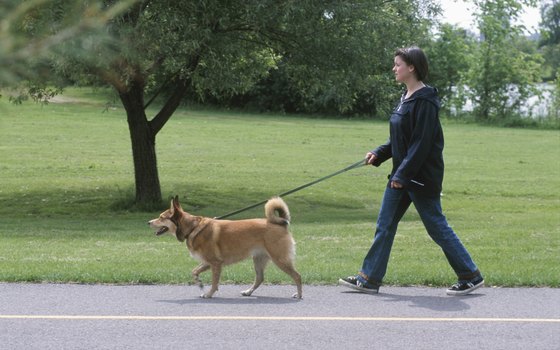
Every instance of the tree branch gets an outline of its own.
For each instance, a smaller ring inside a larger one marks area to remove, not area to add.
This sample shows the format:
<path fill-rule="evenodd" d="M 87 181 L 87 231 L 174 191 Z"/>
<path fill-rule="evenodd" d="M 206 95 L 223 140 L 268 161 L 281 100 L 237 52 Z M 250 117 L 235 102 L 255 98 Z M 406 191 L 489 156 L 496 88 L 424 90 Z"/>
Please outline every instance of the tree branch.
<path fill-rule="evenodd" d="M 175 80 L 178 75 L 181 71 L 183 69 L 181 69 L 171 75 L 168 80 L 164 82 L 144 106 L 144 109 L 147 109 L 151 104 L 164 90 L 173 80 Z"/>
<path fill-rule="evenodd" d="M 201 56 L 199 54 L 194 56 L 185 69 L 187 73 L 183 78 L 175 80 L 176 82 L 174 91 L 160 111 L 149 123 L 151 129 L 154 136 L 161 130 L 179 106 L 183 98 L 186 94 L 192 82 L 188 74 L 194 71 L 199 64 Z M 176 73 L 172 76 L 177 76 L 181 71 L 181 70 Z M 154 98 L 152 98 L 148 104 L 152 102 Z"/>

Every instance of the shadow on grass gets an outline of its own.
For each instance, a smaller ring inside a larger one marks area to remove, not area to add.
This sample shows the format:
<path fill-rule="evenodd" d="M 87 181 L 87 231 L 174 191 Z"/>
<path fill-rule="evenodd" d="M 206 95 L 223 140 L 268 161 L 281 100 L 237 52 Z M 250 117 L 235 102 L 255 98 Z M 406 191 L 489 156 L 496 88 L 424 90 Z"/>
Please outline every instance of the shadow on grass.
<path fill-rule="evenodd" d="M 13 217 L 17 215 L 27 219 L 31 217 L 40 218 L 59 218 L 68 217 L 88 219 L 128 215 L 132 213 L 146 213 L 147 219 L 168 208 L 170 199 L 175 195 L 179 196 L 183 209 L 194 215 L 217 217 L 260 202 L 275 195 L 264 191 L 252 191 L 228 188 L 223 190 L 199 186 L 193 183 L 180 189 L 165 191 L 162 203 L 152 203 L 148 206 L 140 206 L 134 203 L 134 194 L 132 189 L 107 188 L 85 189 L 81 191 L 62 190 L 58 191 L 31 191 L 24 193 L 5 193 L 0 196 L 0 215 Z M 376 215 L 377 207 L 373 212 L 365 206 L 376 203 L 370 203 L 371 194 L 364 194 L 358 202 L 352 195 L 330 195 L 323 192 L 316 194 L 303 191 L 283 197 L 290 209 L 293 220 L 302 223 L 357 222 L 371 219 Z M 264 204 L 227 218 L 233 220 L 264 217 Z"/>

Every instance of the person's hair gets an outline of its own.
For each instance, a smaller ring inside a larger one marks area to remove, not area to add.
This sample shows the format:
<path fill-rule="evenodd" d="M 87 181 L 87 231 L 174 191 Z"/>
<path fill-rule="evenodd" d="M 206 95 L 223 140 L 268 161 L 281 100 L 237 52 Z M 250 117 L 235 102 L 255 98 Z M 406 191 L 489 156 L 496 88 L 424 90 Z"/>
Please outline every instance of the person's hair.
<path fill-rule="evenodd" d="M 428 61 L 426 55 L 419 47 L 413 46 L 406 48 L 400 48 L 395 51 L 395 57 L 398 56 L 408 65 L 414 66 L 416 76 L 419 81 L 423 81 L 427 77 L 429 68 L 428 67 Z"/>

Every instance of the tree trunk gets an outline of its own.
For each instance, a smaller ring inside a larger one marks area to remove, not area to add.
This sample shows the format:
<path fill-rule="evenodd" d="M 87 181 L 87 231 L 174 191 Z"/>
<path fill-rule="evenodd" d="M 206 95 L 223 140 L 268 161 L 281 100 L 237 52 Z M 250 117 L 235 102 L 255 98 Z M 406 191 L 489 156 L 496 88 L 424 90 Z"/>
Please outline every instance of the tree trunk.
<path fill-rule="evenodd" d="M 127 91 L 123 92 L 119 92 L 119 95 L 127 114 L 127 118 L 131 140 L 135 179 L 135 200 L 136 204 L 146 207 L 161 203 L 162 198 L 157 165 L 157 161 L 155 147 L 155 138 L 156 134 L 151 128 L 146 116 L 144 108 L 144 95 L 143 86 L 132 83 Z"/>

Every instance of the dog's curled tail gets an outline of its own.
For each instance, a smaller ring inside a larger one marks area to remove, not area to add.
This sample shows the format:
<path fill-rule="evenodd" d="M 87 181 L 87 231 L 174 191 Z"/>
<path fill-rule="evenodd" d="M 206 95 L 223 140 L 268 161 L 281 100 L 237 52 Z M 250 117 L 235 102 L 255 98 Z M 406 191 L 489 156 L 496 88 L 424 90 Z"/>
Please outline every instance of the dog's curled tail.
<path fill-rule="evenodd" d="M 265 205 L 265 214 L 268 222 L 280 225 L 289 225 L 291 218 L 288 206 L 280 197 L 272 197 Z"/>

